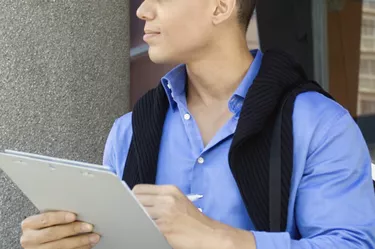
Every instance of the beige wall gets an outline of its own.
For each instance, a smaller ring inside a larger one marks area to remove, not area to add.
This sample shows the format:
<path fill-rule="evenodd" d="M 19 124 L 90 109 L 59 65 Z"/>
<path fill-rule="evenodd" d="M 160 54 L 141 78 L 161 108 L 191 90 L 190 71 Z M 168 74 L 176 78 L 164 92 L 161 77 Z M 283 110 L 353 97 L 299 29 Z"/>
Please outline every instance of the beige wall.
<path fill-rule="evenodd" d="M 359 80 L 358 106 L 357 111 L 358 115 L 364 115 L 375 114 L 375 4 L 369 4 L 369 2 L 364 2 L 362 10 L 361 38 L 360 57 Z"/>
<path fill-rule="evenodd" d="M 249 49 L 259 48 L 259 41 L 257 24 L 256 15 L 254 15 L 250 23 L 247 33 L 247 42 Z"/>

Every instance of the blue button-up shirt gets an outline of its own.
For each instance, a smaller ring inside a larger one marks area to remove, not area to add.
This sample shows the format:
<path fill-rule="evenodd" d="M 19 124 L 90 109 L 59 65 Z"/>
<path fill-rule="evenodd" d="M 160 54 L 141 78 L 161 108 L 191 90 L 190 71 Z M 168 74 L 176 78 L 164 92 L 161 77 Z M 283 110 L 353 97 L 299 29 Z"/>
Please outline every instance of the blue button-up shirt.
<path fill-rule="evenodd" d="M 228 154 L 245 96 L 260 68 L 263 54 L 259 51 L 251 51 L 255 59 L 243 80 L 228 102 L 228 108 L 234 115 L 217 133 L 207 146 L 204 146 L 197 124 L 189 112 L 186 101 L 185 89 L 186 79 L 186 67 L 182 65 L 178 66 L 161 79 L 169 100 L 170 106 L 166 117 L 159 155 L 156 184 L 175 184 L 184 194 L 198 194 L 204 197 L 193 203 L 206 214 L 213 219 L 237 228 L 252 231 L 256 239 L 257 249 L 308 249 L 317 248 L 321 249 L 334 248 L 346 249 L 359 248 L 375 248 L 375 197 L 371 179 L 371 161 L 366 144 L 359 129 L 347 111 L 338 104 L 316 92 L 303 93 L 297 97 L 293 114 L 294 164 L 288 215 L 287 231 L 282 233 L 271 233 L 256 231 L 246 209 L 228 164 Z M 116 120 L 110 133 L 106 144 L 103 163 L 108 166 L 121 178 L 124 171 L 124 167 L 132 135 L 131 112 Z"/>

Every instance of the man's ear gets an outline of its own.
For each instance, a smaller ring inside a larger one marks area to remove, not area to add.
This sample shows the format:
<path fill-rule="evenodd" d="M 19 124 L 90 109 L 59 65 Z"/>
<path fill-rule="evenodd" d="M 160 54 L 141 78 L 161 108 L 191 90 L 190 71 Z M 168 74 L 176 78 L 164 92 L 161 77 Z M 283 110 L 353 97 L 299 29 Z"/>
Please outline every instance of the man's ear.
<path fill-rule="evenodd" d="M 217 25 L 229 19 L 234 15 L 237 10 L 237 0 L 214 0 L 215 2 L 215 7 L 213 13 L 213 24 L 216 25 Z"/>

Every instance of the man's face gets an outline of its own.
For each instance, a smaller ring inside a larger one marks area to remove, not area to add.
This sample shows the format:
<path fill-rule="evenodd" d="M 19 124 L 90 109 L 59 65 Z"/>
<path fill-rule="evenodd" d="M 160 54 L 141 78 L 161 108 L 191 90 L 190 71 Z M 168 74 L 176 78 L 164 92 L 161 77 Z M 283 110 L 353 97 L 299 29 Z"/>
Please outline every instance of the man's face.
<path fill-rule="evenodd" d="M 145 0 L 141 5 L 137 11 L 137 15 L 140 19 L 145 20 L 145 33 L 144 40 L 149 46 L 149 55 L 152 61 L 156 63 L 186 63 L 199 55 L 212 41 L 212 30 L 213 32 L 212 15 L 215 10 L 214 1 L 210 0 Z"/>

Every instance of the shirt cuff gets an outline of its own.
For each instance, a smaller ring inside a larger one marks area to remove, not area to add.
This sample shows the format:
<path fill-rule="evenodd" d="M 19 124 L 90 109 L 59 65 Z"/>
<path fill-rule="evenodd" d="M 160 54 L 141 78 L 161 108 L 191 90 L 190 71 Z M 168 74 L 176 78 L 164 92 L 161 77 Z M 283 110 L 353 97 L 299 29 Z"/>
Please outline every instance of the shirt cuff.
<path fill-rule="evenodd" d="M 256 242 L 256 249 L 291 249 L 291 239 L 289 233 L 285 232 L 281 233 L 276 233 L 264 232 L 252 231 L 253 234 Z"/>

